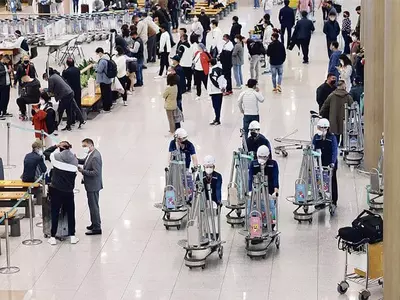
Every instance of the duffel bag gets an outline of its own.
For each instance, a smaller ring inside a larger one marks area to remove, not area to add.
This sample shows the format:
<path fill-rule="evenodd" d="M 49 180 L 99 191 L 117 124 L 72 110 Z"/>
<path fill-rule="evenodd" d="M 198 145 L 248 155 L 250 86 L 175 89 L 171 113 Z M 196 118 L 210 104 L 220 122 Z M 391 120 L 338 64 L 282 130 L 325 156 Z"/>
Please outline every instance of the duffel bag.
<path fill-rule="evenodd" d="M 375 214 L 368 210 L 364 210 L 352 223 L 353 228 L 359 231 L 360 235 L 364 238 L 368 238 L 370 244 L 381 242 L 383 239 L 383 219 L 379 214 Z"/>

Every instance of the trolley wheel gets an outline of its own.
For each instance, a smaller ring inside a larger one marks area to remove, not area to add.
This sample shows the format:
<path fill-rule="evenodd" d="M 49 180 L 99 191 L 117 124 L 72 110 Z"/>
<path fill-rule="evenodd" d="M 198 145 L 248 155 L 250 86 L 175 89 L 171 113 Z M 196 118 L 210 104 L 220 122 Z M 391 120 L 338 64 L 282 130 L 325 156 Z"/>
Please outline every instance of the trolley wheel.
<path fill-rule="evenodd" d="M 200 267 L 204 270 L 206 266 L 204 265 L 203 265 Z"/>
<path fill-rule="evenodd" d="M 307 214 L 309 210 L 308 206 L 303 206 L 303 210 L 305 214 L 306 213 Z"/>
<path fill-rule="evenodd" d="M 368 300 L 371 295 L 371 294 L 368 290 L 364 289 L 365 290 L 361 290 L 359 293 L 359 295 L 358 299 L 361 300 Z"/>
<path fill-rule="evenodd" d="M 180 225 L 177 225 L 177 230 L 180 230 Z"/>
<path fill-rule="evenodd" d="M 168 225 L 164 225 L 166 230 L 169 230 L 169 226 Z"/>
<path fill-rule="evenodd" d="M 188 251 L 187 254 L 187 255 L 190 259 L 192 256 L 192 251 Z"/>
<path fill-rule="evenodd" d="M 283 157 L 287 157 L 288 156 L 288 152 L 284 150 L 282 152 Z"/>
<path fill-rule="evenodd" d="M 275 244 L 277 249 L 280 249 L 280 238 L 278 235 L 275 240 Z"/>
<path fill-rule="evenodd" d="M 218 250 L 218 254 L 220 259 L 224 258 L 223 257 L 223 246 L 221 246 Z"/>
<path fill-rule="evenodd" d="M 167 217 L 165 218 L 169 220 L 170 218 L 170 213 L 166 213 L 165 217 Z"/>
<path fill-rule="evenodd" d="M 264 255 L 263 254 L 262 259 L 266 259 L 266 255 Z"/>
<path fill-rule="evenodd" d="M 312 218 L 308 220 L 309 224 L 312 224 L 313 221 Z"/>
<path fill-rule="evenodd" d="M 240 209 L 236 209 L 236 213 L 237 217 L 241 217 L 241 210 Z"/>
<path fill-rule="evenodd" d="M 337 287 L 337 290 L 339 294 L 345 294 L 347 291 L 349 287 L 349 284 L 345 281 L 343 281 L 339 283 Z"/>
<path fill-rule="evenodd" d="M 234 228 L 234 224 L 231 224 L 231 228 Z"/>
<path fill-rule="evenodd" d="M 193 267 L 191 266 L 189 266 L 189 268 L 191 271 Z"/>

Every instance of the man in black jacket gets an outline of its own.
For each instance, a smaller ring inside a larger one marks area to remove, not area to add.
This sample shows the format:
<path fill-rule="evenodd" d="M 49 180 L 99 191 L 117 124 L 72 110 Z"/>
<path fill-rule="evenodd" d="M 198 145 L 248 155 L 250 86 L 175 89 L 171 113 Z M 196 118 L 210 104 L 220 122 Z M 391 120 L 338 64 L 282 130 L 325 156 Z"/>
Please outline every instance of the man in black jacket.
<path fill-rule="evenodd" d="M 330 72 L 327 76 L 327 80 L 317 88 L 316 93 L 316 100 L 318 104 L 319 108 L 320 111 L 321 109 L 323 104 L 328 97 L 336 88 L 336 79 L 337 81 L 335 74 L 331 73 Z"/>
<path fill-rule="evenodd" d="M 47 168 L 45 164 L 43 159 L 42 146 L 40 142 L 36 141 L 32 145 L 32 152 L 25 155 L 24 162 L 24 166 L 23 173 L 21 177 L 23 182 L 33 182 L 39 178 L 42 174 L 46 172 Z"/>
<path fill-rule="evenodd" d="M 289 45 L 291 38 L 292 27 L 294 26 L 295 22 L 295 11 L 290 7 L 289 6 L 290 1 L 289 0 L 285 0 L 284 2 L 285 6 L 280 10 L 279 15 L 279 19 L 281 26 L 281 41 L 283 45 L 284 43 L 284 39 L 285 31 L 287 30 L 288 37 L 287 38 L 287 47 L 289 47 Z"/>
<path fill-rule="evenodd" d="M 68 58 L 66 62 L 67 66 L 67 70 L 66 68 L 62 73 L 62 76 L 74 92 L 74 99 L 80 111 L 81 109 L 81 89 L 80 72 L 79 68 L 78 68 L 74 65 L 74 61 L 72 58 Z M 76 116 L 74 112 L 72 118 L 73 124 L 76 120 Z"/>
<path fill-rule="evenodd" d="M 267 55 L 270 59 L 270 64 L 272 76 L 273 91 L 280 93 L 282 92 L 281 86 L 283 71 L 283 64 L 286 59 L 286 51 L 284 45 L 279 40 L 279 34 L 274 32 L 271 36 L 272 41 L 269 45 L 267 51 Z M 275 78 L 278 77 L 278 80 Z"/>
<path fill-rule="evenodd" d="M 230 38 L 228 34 L 225 34 L 223 37 L 224 44 L 222 48 L 222 50 L 219 56 L 219 59 L 222 65 L 223 74 L 227 82 L 226 91 L 225 89 L 224 96 L 232 95 L 231 94 L 233 93 L 232 88 L 232 76 L 231 72 L 232 68 L 232 54 L 234 46 L 233 45 L 229 38 Z"/>
<path fill-rule="evenodd" d="M 231 42 L 235 45 L 235 41 L 234 40 L 236 35 L 241 35 L 241 33 L 242 25 L 238 23 L 238 17 L 236 16 L 235 15 L 232 19 L 232 25 L 230 33 L 230 38 Z"/>
<path fill-rule="evenodd" d="M 312 33 L 316 30 L 315 29 L 313 22 L 307 18 L 308 13 L 305 11 L 301 11 L 302 19 L 297 22 L 295 28 L 294 32 L 293 37 L 296 41 L 301 47 L 303 55 L 303 63 L 308 65 L 309 61 L 309 46 L 311 38 Z"/>
<path fill-rule="evenodd" d="M 203 28 L 203 34 L 201 43 L 205 45 L 206 45 L 206 37 L 208 32 L 210 32 L 211 28 L 211 21 L 209 17 L 205 14 L 205 9 L 203 8 L 202 7 L 200 16 L 198 18 Z"/>
<path fill-rule="evenodd" d="M 328 20 L 324 23 L 323 31 L 326 36 L 327 49 L 328 53 L 328 57 L 330 58 L 332 51 L 330 48 L 332 42 L 337 41 L 337 38 L 340 33 L 340 28 L 339 24 L 336 19 L 337 15 L 333 12 L 331 12 L 330 11 Z"/>
<path fill-rule="evenodd" d="M 14 86 L 18 86 L 16 85 L 19 84 L 19 89 L 18 91 L 20 96 L 22 82 L 22 78 L 24 75 L 28 75 L 32 78 L 36 78 L 37 74 L 36 70 L 34 66 L 30 61 L 30 59 L 29 55 L 24 55 L 22 59 L 22 63 L 18 65 L 16 73 L 14 79 Z"/>
<path fill-rule="evenodd" d="M 20 116 L 19 118 L 24 121 L 27 120 L 26 111 L 26 105 L 29 104 L 34 104 L 39 102 L 40 94 L 40 83 L 38 79 L 36 78 L 32 78 L 28 75 L 24 75 L 22 78 L 21 92 L 21 96 L 16 100 L 18 107 L 19 105 L 20 112 Z"/>
<path fill-rule="evenodd" d="M 7 113 L 7 110 L 10 97 L 10 93 L 11 81 L 10 74 L 11 70 L 10 69 L 9 64 L 11 60 L 9 56 L 4 54 L 0 62 L 0 120 L 4 120 L 6 116 L 7 117 L 12 117 L 12 114 Z"/>

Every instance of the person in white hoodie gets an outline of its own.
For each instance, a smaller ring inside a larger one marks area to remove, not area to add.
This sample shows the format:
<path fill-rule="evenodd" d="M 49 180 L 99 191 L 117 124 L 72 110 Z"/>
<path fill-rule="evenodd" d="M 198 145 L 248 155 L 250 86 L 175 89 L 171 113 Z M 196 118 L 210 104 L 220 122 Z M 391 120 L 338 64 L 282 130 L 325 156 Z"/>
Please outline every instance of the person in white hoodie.
<path fill-rule="evenodd" d="M 272 10 L 273 6 L 273 0 L 263 0 L 262 2 L 262 6 L 265 14 L 267 14 L 271 15 Z"/>
<path fill-rule="evenodd" d="M 210 62 L 211 64 L 211 68 L 209 72 L 207 87 L 208 94 L 211 96 L 212 103 L 215 114 L 214 120 L 209 125 L 221 125 L 220 118 L 221 110 L 222 106 L 223 94 L 227 86 L 227 82 L 224 76 L 221 64 L 213 57 Z"/>
<path fill-rule="evenodd" d="M 197 16 L 196 15 L 193 19 L 193 22 L 191 26 L 191 33 L 189 34 L 195 34 L 198 36 L 198 40 L 200 43 L 203 35 L 203 33 L 204 29 Z"/>
<path fill-rule="evenodd" d="M 171 51 L 171 41 L 170 36 L 167 30 L 167 28 L 165 24 L 161 24 L 160 27 L 161 36 L 160 37 L 160 44 L 159 49 L 160 59 L 160 63 L 159 76 L 156 76 L 155 79 L 163 78 L 164 67 L 166 73 L 168 72 L 169 64 L 169 54 Z"/>
<path fill-rule="evenodd" d="M 264 27 L 263 44 L 265 49 L 268 49 L 268 47 L 272 40 L 271 39 L 273 31 L 273 26 L 269 19 L 265 19 L 267 20 L 264 20 Z M 271 72 L 271 70 L 269 61 L 266 57 L 265 62 L 265 69 L 263 73 L 264 74 L 272 73 Z"/>
<path fill-rule="evenodd" d="M 212 20 L 211 23 L 211 30 L 207 35 L 206 43 L 208 52 L 210 53 L 212 57 L 216 57 L 221 53 L 223 44 L 224 44 L 222 30 L 218 27 L 218 23 L 219 24 L 217 20 Z"/>

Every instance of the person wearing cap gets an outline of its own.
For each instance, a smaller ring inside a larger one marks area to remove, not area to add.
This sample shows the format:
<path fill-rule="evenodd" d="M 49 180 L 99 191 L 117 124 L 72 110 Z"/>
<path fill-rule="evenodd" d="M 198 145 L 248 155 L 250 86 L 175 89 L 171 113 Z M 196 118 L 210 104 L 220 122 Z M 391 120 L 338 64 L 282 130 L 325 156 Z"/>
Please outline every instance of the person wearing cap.
<path fill-rule="evenodd" d="M 43 157 L 42 144 L 39 140 L 32 143 L 32 151 L 25 155 L 24 162 L 23 172 L 21 178 L 23 182 L 33 182 L 38 179 L 41 175 L 47 171 L 47 168 L 44 162 Z"/>
<path fill-rule="evenodd" d="M 332 170 L 332 180 L 331 185 L 332 195 L 332 203 L 336 208 L 338 197 L 337 172 L 338 141 L 335 135 L 329 131 L 330 123 L 328 119 L 323 118 L 318 121 L 317 126 L 317 131 L 313 138 L 312 143 L 315 151 L 320 150 L 321 152 L 321 161 L 323 167 L 330 167 Z M 324 205 L 320 206 L 324 208 Z"/>
<path fill-rule="evenodd" d="M 9 65 L 9 64 L 11 60 L 9 56 L 10 55 L 3 55 L 0 61 L 0 120 L 4 120 L 7 117 L 12 117 L 12 114 L 8 113 L 7 110 L 10 97 L 10 93 L 11 81 L 10 72 L 11 74 L 12 70 Z"/>
<path fill-rule="evenodd" d="M 223 98 L 224 92 L 227 86 L 227 80 L 225 79 L 223 69 L 220 63 L 215 58 L 211 58 L 211 67 L 210 72 L 208 78 L 207 88 L 208 92 L 211 97 L 213 108 L 214 108 L 215 116 L 214 120 L 209 125 L 221 125 L 220 118 Z"/>
<path fill-rule="evenodd" d="M 66 64 L 67 68 L 62 72 L 62 76 L 66 81 L 73 91 L 74 93 L 74 98 L 77 105 L 80 110 L 81 108 L 81 100 L 82 96 L 81 91 L 82 90 L 80 78 L 80 72 L 79 68 L 75 66 L 75 62 L 73 58 L 68 58 L 66 62 Z"/>
<path fill-rule="evenodd" d="M 185 73 L 183 68 L 180 64 L 181 59 L 179 55 L 174 55 L 176 56 L 171 57 L 172 61 L 172 67 L 175 73 L 178 76 L 178 80 L 177 87 L 178 85 L 177 102 L 178 107 L 183 113 L 182 104 L 182 95 L 186 90 L 186 86 Z"/>
<path fill-rule="evenodd" d="M 258 148 L 263 145 L 267 146 L 270 152 L 270 156 L 272 159 L 272 155 L 271 146 L 269 140 L 262 134 L 260 132 L 260 123 L 257 121 L 252 121 L 249 125 L 249 134 L 246 138 L 246 143 L 248 151 L 248 152 L 252 152 L 256 154 Z"/>
<path fill-rule="evenodd" d="M 20 30 L 16 30 L 14 34 L 16 38 L 16 40 L 11 47 L 19 49 L 19 53 L 18 54 L 13 56 L 13 63 L 14 65 L 19 63 L 21 59 L 24 55 L 29 55 L 29 47 L 28 43 L 26 39 L 22 34 Z"/>
<path fill-rule="evenodd" d="M 75 181 L 78 169 L 78 160 L 71 150 L 72 146 L 69 142 L 63 141 L 56 145 L 46 149 L 43 154 L 47 160 L 50 160 L 52 165 L 51 176 L 51 182 L 49 188 L 49 193 L 51 201 L 51 236 L 47 242 L 51 245 L 56 245 L 57 243 L 55 238 L 56 236 L 60 214 L 60 210 L 66 213 L 68 221 L 68 234 L 70 237 L 71 244 L 76 244 L 80 241 L 75 235 L 75 208 L 74 195 Z"/>
<path fill-rule="evenodd" d="M 259 91 L 258 84 L 257 80 L 253 79 L 249 79 L 247 83 L 247 88 L 239 94 L 238 103 L 239 109 L 243 115 L 243 128 L 245 136 L 248 136 L 249 124 L 253 121 L 259 121 L 259 103 L 264 103 L 264 98 Z"/>
<path fill-rule="evenodd" d="M 199 46 L 199 51 L 195 52 L 193 60 L 194 70 L 194 79 L 196 87 L 196 93 L 197 95 L 196 100 L 200 100 L 201 94 L 201 83 L 202 85 L 202 82 L 207 90 L 207 77 L 209 73 L 209 66 L 211 58 L 210 54 L 206 51 L 206 47 L 205 45 L 200 43 Z"/>
<path fill-rule="evenodd" d="M 161 24 L 160 27 L 160 31 L 161 33 L 159 47 L 160 60 L 160 64 L 159 75 L 155 77 L 155 79 L 159 79 L 164 77 L 163 74 L 165 68 L 165 72 L 167 73 L 169 66 L 169 54 L 171 51 L 171 43 L 170 36 L 167 30 L 167 28 L 165 24 Z"/>
<path fill-rule="evenodd" d="M 174 140 L 171 141 L 169 145 L 170 159 L 171 161 L 173 153 L 172 152 L 176 151 L 178 148 L 181 153 L 181 154 L 185 154 L 185 165 L 188 170 L 193 159 L 193 166 L 196 167 L 198 166 L 198 162 L 194 145 L 188 139 L 188 135 L 185 129 L 181 128 L 178 128 L 175 132 L 174 136 Z"/>
<path fill-rule="evenodd" d="M 211 200 L 221 207 L 222 203 L 222 175 L 215 171 L 215 159 L 212 155 L 208 155 L 204 157 L 203 164 L 204 170 L 201 175 L 205 190 L 206 190 L 206 199 L 209 200 L 209 194 L 207 190 L 207 186 L 209 185 L 211 189 Z"/>

